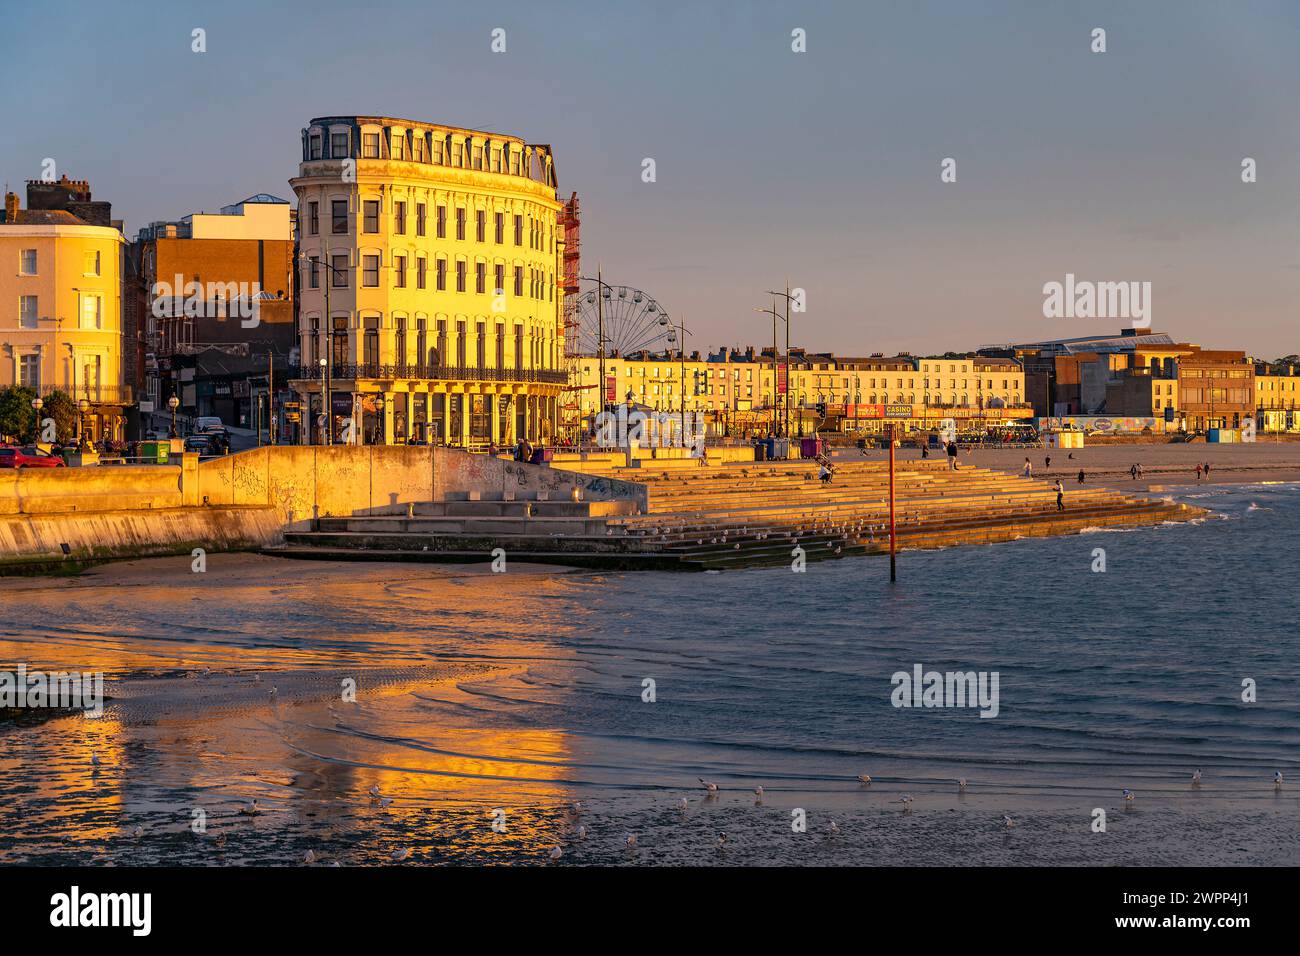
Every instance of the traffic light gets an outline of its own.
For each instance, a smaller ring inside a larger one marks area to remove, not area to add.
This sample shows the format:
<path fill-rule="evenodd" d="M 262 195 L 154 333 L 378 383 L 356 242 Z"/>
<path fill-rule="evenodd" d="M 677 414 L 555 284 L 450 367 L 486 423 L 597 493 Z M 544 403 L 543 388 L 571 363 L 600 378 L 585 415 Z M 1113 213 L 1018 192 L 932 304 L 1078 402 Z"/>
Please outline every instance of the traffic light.
<path fill-rule="evenodd" d="M 826 414 L 826 410 L 827 406 L 824 402 L 819 402 L 816 406 L 817 415 L 821 418 L 825 418 Z"/>

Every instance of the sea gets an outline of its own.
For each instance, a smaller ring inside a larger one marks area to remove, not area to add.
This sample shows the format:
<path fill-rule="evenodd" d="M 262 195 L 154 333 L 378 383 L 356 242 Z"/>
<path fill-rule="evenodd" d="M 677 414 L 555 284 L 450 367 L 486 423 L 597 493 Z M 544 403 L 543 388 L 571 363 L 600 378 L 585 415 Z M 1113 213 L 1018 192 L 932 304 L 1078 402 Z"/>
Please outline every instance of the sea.
<path fill-rule="evenodd" d="M 1193 522 L 901 554 L 894 584 L 883 557 L 857 557 L 788 568 L 699 573 L 598 573 L 507 562 L 505 567 L 299 561 L 250 555 L 210 555 L 200 571 L 189 556 L 100 567 L 79 577 L 0 581 L 0 667 L 103 673 L 108 699 L 99 718 L 62 710 L 0 721 L 0 864 L 729 866 L 1052 865 L 1145 866 L 1300 864 L 1300 484 L 1182 487 L 1165 494 L 1209 510 Z M 947 675 L 971 675 L 986 692 L 984 706 Z"/>

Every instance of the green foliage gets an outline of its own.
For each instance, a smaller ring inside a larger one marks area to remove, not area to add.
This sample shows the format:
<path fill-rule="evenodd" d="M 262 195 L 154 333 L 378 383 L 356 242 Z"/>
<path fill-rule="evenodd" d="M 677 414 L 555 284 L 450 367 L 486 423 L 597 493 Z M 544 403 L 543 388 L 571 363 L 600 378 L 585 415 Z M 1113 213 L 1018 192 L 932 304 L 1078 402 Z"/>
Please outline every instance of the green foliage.
<path fill-rule="evenodd" d="M 0 437 L 20 441 L 30 440 L 33 436 L 35 414 L 30 402 L 38 396 L 33 389 L 25 386 L 11 386 L 0 389 Z"/>
<path fill-rule="evenodd" d="M 53 418 L 56 423 L 57 442 L 68 445 L 74 441 L 77 431 L 79 413 L 75 402 L 70 395 L 62 391 L 54 390 L 45 398 L 41 414 L 42 418 Z"/>

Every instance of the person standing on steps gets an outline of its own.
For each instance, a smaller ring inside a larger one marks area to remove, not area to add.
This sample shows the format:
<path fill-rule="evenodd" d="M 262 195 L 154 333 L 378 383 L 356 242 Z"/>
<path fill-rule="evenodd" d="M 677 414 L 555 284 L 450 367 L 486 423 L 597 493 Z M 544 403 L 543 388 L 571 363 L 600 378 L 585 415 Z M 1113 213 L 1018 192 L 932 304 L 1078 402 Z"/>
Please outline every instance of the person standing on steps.
<path fill-rule="evenodd" d="M 957 459 L 958 453 L 958 449 L 955 441 L 949 441 L 945 450 L 948 456 L 950 470 L 958 470 L 958 464 Z"/>
<path fill-rule="evenodd" d="M 1079 484 L 1083 484 L 1085 480 L 1085 473 L 1083 469 L 1080 469 L 1077 480 Z"/>
<path fill-rule="evenodd" d="M 1054 489 L 1057 497 L 1056 500 L 1058 512 L 1064 511 L 1063 498 L 1064 489 L 1061 481 L 1059 477 L 1055 483 Z"/>

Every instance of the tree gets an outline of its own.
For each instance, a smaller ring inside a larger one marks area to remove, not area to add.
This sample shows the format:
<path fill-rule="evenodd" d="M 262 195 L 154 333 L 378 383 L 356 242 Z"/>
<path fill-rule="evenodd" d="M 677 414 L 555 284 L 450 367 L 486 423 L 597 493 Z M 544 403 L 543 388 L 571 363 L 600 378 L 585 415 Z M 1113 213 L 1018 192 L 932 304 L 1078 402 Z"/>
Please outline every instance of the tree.
<path fill-rule="evenodd" d="M 42 419 L 53 418 L 56 424 L 56 440 L 61 444 L 69 444 L 73 442 L 77 433 L 79 413 L 75 401 L 65 392 L 55 389 L 45 399 L 41 414 Z"/>
<path fill-rule="evenodd" d="M 10 386 L 0 389 L 0 438 L 23 440 L 32 434 L 35 415 L 30 402 L 37 397 L 37 392 L 26 386 Z"/>

